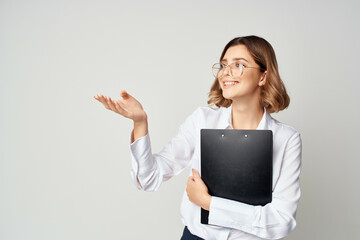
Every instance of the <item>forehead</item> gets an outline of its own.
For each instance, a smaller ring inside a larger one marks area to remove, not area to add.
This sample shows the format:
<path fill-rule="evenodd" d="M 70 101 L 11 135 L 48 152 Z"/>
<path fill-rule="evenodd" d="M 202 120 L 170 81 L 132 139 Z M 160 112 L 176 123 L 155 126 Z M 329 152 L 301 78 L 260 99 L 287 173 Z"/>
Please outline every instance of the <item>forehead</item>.
<path fill-rule="evenodd" d="M 242 45 L 238 45 L 228 48 L 222 60 L 224 60 L 222 61 L 232 62 L 234 58 L 243 58 L 249 62 L 254 62 L 253 58 L 252 58 L 251 54 L 248 50 L 246 46 Z"/>

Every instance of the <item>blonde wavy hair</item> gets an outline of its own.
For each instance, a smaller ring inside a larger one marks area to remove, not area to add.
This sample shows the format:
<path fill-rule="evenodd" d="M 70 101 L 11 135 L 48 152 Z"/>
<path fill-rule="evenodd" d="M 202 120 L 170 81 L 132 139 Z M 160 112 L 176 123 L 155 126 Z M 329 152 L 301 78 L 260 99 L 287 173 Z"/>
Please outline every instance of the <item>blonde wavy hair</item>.
<path fill-rule="evenodd" d="M 262 38 L 257 36 L 246 36 L 235 38 L 226 45 L 221 55 L 219 63 L 222 60 L 228 48 L 238 45 L 245 45 L 258 66 L 259 65 L 261 73 L 267 71 L 266 76 L 266 83 L 261 87 L 260 100 L 260 105 L 265 108 L 268 113 L 278 112 L 288 107 L 290 102 L 290 99 L 288 95 L 284 84 L 279 75 L 278 66 L 274 50 L 273 49 L 269 42 Z M 228 107 L 232 104 L 232 99 L 225 99 L 222 94 L 222 90 L 219 84 L 218 78 L 216 78 L 208 94 L 209 100 L 206 102 L 210 105 L 215 105 L 218 107 Z"/>

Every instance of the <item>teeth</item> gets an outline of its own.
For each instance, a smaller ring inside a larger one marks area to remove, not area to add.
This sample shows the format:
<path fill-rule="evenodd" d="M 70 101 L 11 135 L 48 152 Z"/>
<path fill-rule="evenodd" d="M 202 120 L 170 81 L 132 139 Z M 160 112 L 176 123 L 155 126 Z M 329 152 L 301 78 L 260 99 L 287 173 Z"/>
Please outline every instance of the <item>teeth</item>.
<path fill-rule="evenodd" d="M 223 84 L 228 85 L 234 85 L 238 83 L 236 82 L 226 82 Z"/>

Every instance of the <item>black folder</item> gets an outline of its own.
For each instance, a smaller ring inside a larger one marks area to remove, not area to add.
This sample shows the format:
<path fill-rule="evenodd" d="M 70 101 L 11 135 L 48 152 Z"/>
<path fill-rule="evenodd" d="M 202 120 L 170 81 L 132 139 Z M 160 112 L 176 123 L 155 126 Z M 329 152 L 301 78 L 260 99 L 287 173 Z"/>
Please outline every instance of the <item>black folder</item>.
<path fill-rule="evenodd" d="M 237 201 L 253 205 L 259 205 L 263 206 L 272 201 L 272 169 L 273 135 L 271 130 L 248 130 L 226 129 L 201 129 L 201 175 L 202 179 L 207 186 L 210 195 Z M 209 211 L 201 208 L 201 224 L 208 224 Z"/>

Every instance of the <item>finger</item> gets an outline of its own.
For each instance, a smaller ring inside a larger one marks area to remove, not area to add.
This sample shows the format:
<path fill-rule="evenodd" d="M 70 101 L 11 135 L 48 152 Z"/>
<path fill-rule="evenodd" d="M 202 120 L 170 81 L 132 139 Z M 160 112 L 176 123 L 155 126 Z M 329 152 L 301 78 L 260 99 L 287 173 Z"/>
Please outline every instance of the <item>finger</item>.
<path fill-rule="evenodd" d="M 114 104 L 112 99 L 109 97 L 107 97 L 107 101 L 109 106 L 112 111 L 117 112 L 117 110 Z"/>
<path fill-rule="evenodd" d="M 125 91 L 126 90 L 121 90 L 120 92 L 120 96 L 125 100 L 131 97 L 132 96 Z"/>
<path fill-rule="evenodd" d="M 192 167 L 192 172 L 194 177 L 199 177 L 200 179 L 200 176 L 198 172 L 198 171 L 193 168 Z"/>
<path fill-rule="evenodd" d="M 189 176 L 187 184 L 188 183 L 189 184 L 193 182 L 194 182 L 194 177 L 193 176 Z"/>
<path fill-rule="evenodd" d="M 101 102 L 100 99 L 101 99 L 101 95 L 99 94 L 93 97 L 100 102 Z"/>
<path fill-rule="evenodd" d="M 106 109 L 110 110 L 110 108 L 104 96 L 102 95 L 99 96 L 99 101 L 104 105 Z"/>
<path fill-rule="evenodd" d="M 118 101 L 114 101 L 115 106 L 118 112 L 119 113 L 124 116 L 126 117 L 130 117 L 129 116 L 128 112 L 124 109 Z"/>
<path fill-rule="evenodd" d="M 100 94 L 98 94 L 93 97 L 97 100 L 100 100 Z"/>

